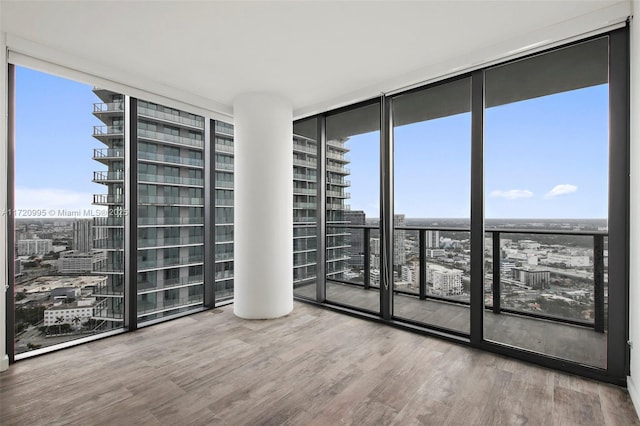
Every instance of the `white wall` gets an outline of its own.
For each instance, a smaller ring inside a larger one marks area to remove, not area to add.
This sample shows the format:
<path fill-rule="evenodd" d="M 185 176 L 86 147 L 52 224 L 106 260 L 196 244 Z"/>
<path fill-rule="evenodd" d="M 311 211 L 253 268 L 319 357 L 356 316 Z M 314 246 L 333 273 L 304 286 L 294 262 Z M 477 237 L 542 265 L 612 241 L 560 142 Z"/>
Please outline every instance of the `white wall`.
<path fill-rule="evenodd" d="M 633 0 L 632 4 L 633 12 L 636 16 L 631 23 L 631 44 L 630 48 L 631 56 L 631 163 L 630 186 L 630 272 L 629 311 L 629 338 L 632 343 L 631 356 L 631 374 L 628 378 L 628 389 L 637 411 L 640 412 L 640 281 L 640 117 L 640 1 Z"/>
<path fill-rule="evenodd" d="M 7 86 L 6 88 L 7 77 L 6 37 L 0 19 L 0 171 L 0 213 L 0 371 L 5 371 L 8 367 L 8 357 L 6 353 L 6 314 L 5 307 L 6 293 L 5 288 L 8 283 L 7 258 L 6 247 L 5 243 L 7 240 L 6 215 L 2 214 L 7 209 L 6 200 L 7 178 L 7 160 L 6 156 L 7 148 L 6 134 L 7 112 Z M 0 2 L 0 16 L 2 12 L 2 2 Z"/>

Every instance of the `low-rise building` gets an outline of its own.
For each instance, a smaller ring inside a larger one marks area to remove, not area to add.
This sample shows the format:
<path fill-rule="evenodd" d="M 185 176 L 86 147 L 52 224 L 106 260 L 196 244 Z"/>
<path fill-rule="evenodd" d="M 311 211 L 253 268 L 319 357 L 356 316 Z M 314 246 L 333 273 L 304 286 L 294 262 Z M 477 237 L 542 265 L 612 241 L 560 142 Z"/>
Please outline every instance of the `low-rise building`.
<path fill-rule="evenodd" d="M 551 264 L 563 264 L 567 267 L 587 267 L 591 265 L 590 261 L 589 256 L 582 256 L 568 255 L 556 253 L 548 253 L 546 263 Z"/>
<path fill-rule="evenodd" d="M 94 298 L 93 298 L 79 300 L 79 301 L 67 304 L 62 303 L 49 308 L 44 311 L 44 326 L 53 326 L 57 325 L 68 324 L 75 328 L 80 328 L 83 323 L 90 319 L 93 315 L 93 306 L 95 302 Z"/>
<path fill-rule="evenodd" d="M 512 268 L 512 278 L 532 288 L 537 289 L 544 289 L 549 288 L 550 280 L 550 271 L 546 270 L 535 270 L 524 268 Z"/>

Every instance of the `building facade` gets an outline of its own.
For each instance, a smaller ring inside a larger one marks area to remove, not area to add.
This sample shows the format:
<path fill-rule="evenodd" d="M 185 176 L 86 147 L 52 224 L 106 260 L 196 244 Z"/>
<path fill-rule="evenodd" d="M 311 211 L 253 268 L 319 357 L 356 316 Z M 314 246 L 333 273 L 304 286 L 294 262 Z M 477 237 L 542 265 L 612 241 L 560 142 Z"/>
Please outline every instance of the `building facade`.
<path fill-rule="evenodd" d="M 455 269 L 446 268 L 438 265 L 428 264 L 426 268 L 426 273 L 427 283 L 429 287 L 429 291 L 433 294 L 443 296 L 452 296 L 462 294 L 463 289 L 462 280 L 463 271 Z"/>
<path fill-rule="evenodd" d="M 65 252 L 61 252 L 58 261 L 58 272 L 65 274 L 73 274 L 92 273 L 94 263 L 99 262 L 104 256 L 104 252 L 100 251 L 92 252 L 80 252 L 73 250 Z"/>
<path fill-rule="evenodd" d="M 18 255 L 23 256 L 29 256 L 34 255 L 41 256 L 47 254 L 53 250 L 53 241 L 50 239 L 30 238 L 32 239 L 26 239 L 18 240 L 17 245 Z"/>
<path fill-rule="evenodd" d="M 208 185 L 205 181 L 204 117 L 149 102 L 137 100 L 136 146 L 138 219 L 137 244 L 137 299 L 139 321 L 151 320 L 185 311 L 203 305 L 204 259 L 204 191 Z M 94 172 L 94 182 L 106 186 L 106 194 L 94 195 L 94 204 L 108 208 L 109 216 L 93 219 L 93 248 L 105 252 L 104 259 L 97 263 L 94 272 L 104 276 L 103 283 L 96 288 L 96 318 L 111 324 L 108 328 L 115 326 L 122 319 L 124 266 L 122 262 L 125 213 L 118 215 L 118 208 L 124 212 L 124 167 L 128 160 L 124 156 L 124 103 L 121 95 L 101 89 L 93 89 L 102 102 L 94 104 L 94 113 L 105 125 L 94 127 L 94 137 L 107 147 L 94 150 L 94 158 L 108 169 Z M 234 243 L 234 130 L 231 124 L 215 120 L 210 139 L 215 142 L 215 157 L 213 183 L 215 190 L 215 294 L 217 300 L 233 297 Z M 294 182 L 294 285 L 316 280 L 317 141 L 295 134 L 293 143 Z M 328 149 L 327 214 L 327 275 L 339 278 L 347 269 L 349 243 L 346 228 L 331 228 L 330 224 L 344 225 L 347 194 L 344 190 L 348 185 L 344 141 L 333 141 Z"/>
<path fill-rule="evenodd" d="M 522 283 L 535 289 L 544 289 L 549 288 L 550 282 L 550 271 L 546 270 L 532 270 L 524 268 L 515 268 L 511 270 L 513 279 Z"/>
<path fill-rule="evenodd" d="M 88 253 L 92 251 L 93 247 L 93 232 L 92 219 L 78 219 L 73 222 L 72 227 L 72 249 L 82 253 Z"/>

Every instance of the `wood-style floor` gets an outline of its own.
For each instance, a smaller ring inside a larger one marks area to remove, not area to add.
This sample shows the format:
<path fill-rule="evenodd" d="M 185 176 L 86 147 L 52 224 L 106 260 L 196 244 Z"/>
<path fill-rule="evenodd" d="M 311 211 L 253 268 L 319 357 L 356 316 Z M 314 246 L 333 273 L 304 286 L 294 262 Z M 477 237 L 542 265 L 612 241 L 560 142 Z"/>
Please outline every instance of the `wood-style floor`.
<path fill-rule="evenodd" d="M 485 339 L 600 368 L 607 368 L 607 335 L 588 328 L 558 322 L 502 313 L 498 315 L 486 310 L 484 317 L 484 333 Z M 461 332 L 468 335 L 470 326 L 470 313 L 469 306 L 432 300 L 424 300 L 411 296 L 396 294 L 394 298 L 394 315 L 400 319 L 408 319 L 415 322 Z M 377 289 L 364 290 L 362 287 L 334 282 L 327 282 L 327 300 L 379 313 L 379 293 Z M 294 294 L 315 299 L 315 284 L 295 288 Z"/>
<path fill-rule="evenodd" d="M 480 425 L 519 424 L 540 425 L 625 425 L 640 424 L 625 389 L 533 366 L 507 358 L 296 302 L 294 311 L 285 318 L 251 322 L 234 317 L 232 305 L 197 314 L 16 363 L 8 371 L 0 374 L 0 423 L 4 425 L 214 425 L 279 424 L 296 425 L 385 425 L 389 424 Z"/>

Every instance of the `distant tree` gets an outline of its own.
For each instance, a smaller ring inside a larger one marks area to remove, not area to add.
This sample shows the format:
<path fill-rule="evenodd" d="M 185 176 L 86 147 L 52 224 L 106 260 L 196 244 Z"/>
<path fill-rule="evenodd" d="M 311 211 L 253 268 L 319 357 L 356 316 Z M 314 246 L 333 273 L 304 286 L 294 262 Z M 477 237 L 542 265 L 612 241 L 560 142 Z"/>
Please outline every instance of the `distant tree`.
<path fill-rule="evenodd" d="M 81 318 L 78 316 L 74 316 L 71 321 L 77 327 L 75 328 L 80 328 L 82 327 L 81 322 Z"/>
<path fill-rule="evenodd" d="M 57 334 L 62 334 L 61 329 L 62 324 L 64 321 L 64 317 L 60 316 L 59 316 L 57 317 L 56 318 L 55 323 L 58 324 L 58 329 L 59 333 Z"/>

